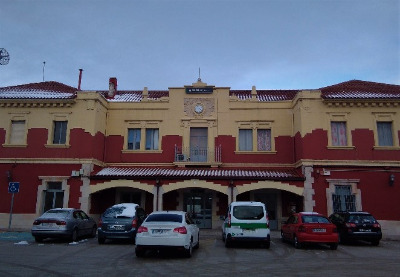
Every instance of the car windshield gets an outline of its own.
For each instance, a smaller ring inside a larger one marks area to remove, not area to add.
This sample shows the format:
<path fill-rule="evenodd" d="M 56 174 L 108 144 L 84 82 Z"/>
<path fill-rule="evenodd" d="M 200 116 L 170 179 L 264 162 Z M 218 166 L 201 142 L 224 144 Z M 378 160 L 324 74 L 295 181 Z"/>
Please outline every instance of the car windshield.
<path fill-rule="evenodd" d="M 177 214 L 173 214 L 164 213 L 160 214 L 152 214 L 147 217 L 146 222 L 176 222 L 181 223 L 183 219 L 182 215 Z"/>
<path fill-rule="evenodd" d="M 376 221 L 374 217 L 371 215 L 350 215 L 349 218 L 349 222 L 356 223 L 374 223 Z"/>
<path fill-rule="evenodd" d="M 233 216 L 238 219 L 249 220 L 258 220 L 264 217 L 264 210 L 262 206 L 235 206 L 233 209 Z"/>
<path fill-rule="evenodd" d="M 67 217 L 70 211 L 68 210 L 49 210 L 40 217 L 45 218 L 52 218 L 56 217 L 59 218 L 63 218 Z"/>
<path fill-rule="evenodd" d="M 109 208 L 103 213 L 103 217 L 108 218 L 132 218 L 135 216 L 136 212 L 136 206 L 134 205 L 116 205 Z"/>
<path fill-rule="evenodd" d="M 302 218 L 302 222 L 305 223 L 330 223 L 328 219 L 326 217 L 315 215 L 303 215 Z"/>

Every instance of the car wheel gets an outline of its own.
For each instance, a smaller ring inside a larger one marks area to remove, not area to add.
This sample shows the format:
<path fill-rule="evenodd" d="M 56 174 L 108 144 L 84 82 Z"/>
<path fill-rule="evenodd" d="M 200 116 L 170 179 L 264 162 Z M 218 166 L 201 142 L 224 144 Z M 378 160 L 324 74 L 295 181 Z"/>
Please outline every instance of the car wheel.
<path fill-rule="evenodd" d="M 198 249 L 200 245 L 199 236 L 198 234 L 198 239 L 196 245 L 195 244 L 194 249 Z"/>
<path fill-rule="evenodd" d="M 104 244 L 105 242 L 105 238 L 103 237 L 98 237 L 98 243 L 100 244 Z"/>
<path fill-rule="evenodd" d="M 71 236 L 71 240 L 74 242 L 76 242 L 78 239 L 78 233 L 77 229 L 74 229 Z"/>
<path fill-rule="evenodd" d="M 227 236 L 224 241 L 225 242 L 225 246 L 226 248 L 230 248 L 232 245 L 232 244 L 231 240 L 229 236 Z"/>
<path fill-rule="evenodd" d="M 379 240 L 374 240 L 370 242 L 372 243 L 371 244 L 374 246 L 378 246 L 380 242 Z"/>
<path fill-rule="evenodd" d="M 139 258 L 141 258 L 145 256 L 145 249 L 137 249 L 136 247 L 135 252 L 136 256 Z"/>
<path fill-rule="evenodd" d="M 264 247 L 267 249 L 271 248 L 270 247 L 270 241 L 269 239 L 266 243 L 265 241 Z"/>
<path fill-rule="evenodd" d="M 187 249 L 185 249 L 185 257 L 187 258 L 191 258 L 192 256 L 193 247 L 192 243 L 193 245 L 193 241 L 192 239 L 189 245 L 189 248 Z"/>
<path fill-rule="evenodd" d="M 97 227 L 95 224 L 92 229 L 91 236 L 92 238 L 96 237 L 97 231 Z"/>
<path fill-rule="evenodd" d="M 337 250 L 338 246 L 338 244 L 337 243 L 334 243 L 330 244 L 330 249 L 333 250 Z"/>
<path fill-rule="evenodd" d="M 38 242 L 43 242 L 43 238 L 41 237 L 35 236 L 35 241 Z"/>
<path fill-rule="evenodd" d="M 300 249 L 301 248 L 301 244 L 298 240 L 297 236 L 295 236 L 294 239 L 294 245 L 296 249 Z"/>

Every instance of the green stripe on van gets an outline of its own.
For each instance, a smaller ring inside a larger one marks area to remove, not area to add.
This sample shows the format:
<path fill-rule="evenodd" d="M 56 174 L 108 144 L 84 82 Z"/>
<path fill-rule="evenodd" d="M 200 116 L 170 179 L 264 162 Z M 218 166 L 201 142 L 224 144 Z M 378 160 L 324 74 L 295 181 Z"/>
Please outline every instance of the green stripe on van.
<path fill-rule="evenodd" d="M 266 223 L 232 223 L 231 226 L 238 226 L 242 229 L 268 229 Z M 226 222 L 225 225 L 226 229 L 228 226 L 228 225 Z"/>

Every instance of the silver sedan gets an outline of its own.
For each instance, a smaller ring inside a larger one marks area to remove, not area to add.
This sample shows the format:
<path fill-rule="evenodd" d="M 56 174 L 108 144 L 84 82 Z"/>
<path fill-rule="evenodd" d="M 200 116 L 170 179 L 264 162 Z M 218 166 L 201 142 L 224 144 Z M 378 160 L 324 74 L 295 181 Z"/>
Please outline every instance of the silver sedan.
<path fill-rule="evenodd" d="M 41 242 L 47 238 L 60 238 L 69 239 L 76 242 L 79 237 L 87 236 L 96 237 L 97 227 L 96 222 L 84 212 L 82 210 L 71 208 L 55 208 L 47 211 L 34 221 L 31 232 L 34 237 L 36 242 Z"/>

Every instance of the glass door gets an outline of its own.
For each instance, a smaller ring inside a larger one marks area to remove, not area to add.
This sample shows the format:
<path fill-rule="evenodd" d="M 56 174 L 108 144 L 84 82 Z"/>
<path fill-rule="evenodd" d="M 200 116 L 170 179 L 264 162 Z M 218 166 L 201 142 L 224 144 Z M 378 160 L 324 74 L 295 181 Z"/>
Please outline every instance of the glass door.
<path fill-rule="evenodd" d="M 202 191 L 193 190 L 189 193 L 184 194 L 184 203 L 185 211 L 189 213 L 194 221 L 198 226 L 200 228 L 212 228 L 212 197 L 211 193 L 207 193 Z"/>
<path fill-rule="evenodd" d="M 207 160 L 207 154 L 208 150 L 207 146 L 208 138 L 208 129 L 206 128 L 191 128 L 190 131 L 190 161 L 197 162 L 206 162 Z"/>

